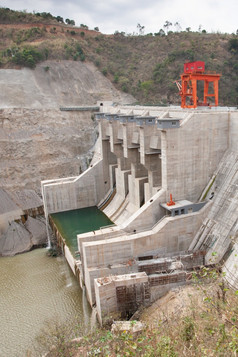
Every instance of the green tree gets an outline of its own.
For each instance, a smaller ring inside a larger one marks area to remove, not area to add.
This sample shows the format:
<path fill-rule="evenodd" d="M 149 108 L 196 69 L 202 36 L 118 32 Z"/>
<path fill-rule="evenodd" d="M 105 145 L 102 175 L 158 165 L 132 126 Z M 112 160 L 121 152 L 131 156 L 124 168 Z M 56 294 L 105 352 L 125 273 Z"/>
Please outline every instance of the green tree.
<path fill-rule="evenodd" d="M 88 29 L 88 26 L 84 24 L 80 24 L 80 27 L 86 29 Z"/>
<path fill-rule="evenodd" d="M 58 22 L 63 23 L 64 23 L 63 17 L 59 16 L 57 16 L 56 19 Z"/>
<path fill-rule="evenodd" d="M 66 24 L 71 25 L 75 25 L 75 21 L 67 18 L 66 21 L 65 19 Z"/>

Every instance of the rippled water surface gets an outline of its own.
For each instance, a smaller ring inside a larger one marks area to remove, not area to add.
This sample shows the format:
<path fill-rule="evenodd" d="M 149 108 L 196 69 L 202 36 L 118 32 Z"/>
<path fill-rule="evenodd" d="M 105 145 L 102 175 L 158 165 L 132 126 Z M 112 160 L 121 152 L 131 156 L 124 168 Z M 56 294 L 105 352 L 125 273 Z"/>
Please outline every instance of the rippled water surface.
<path fill-rule="evenodd" d="M 12 257 L 0 258 L 0 353 L 0 357 L 19 357 L 26 356 L 28 350 L 32 350 L 36 345 L 35 338 L 39 335 L 40 331 L 45 325 L 46 320 L 57 320 L 63 323 L 68 322 L 76 317 L 83 324 L 90 326 L 95 323 L 90 307 L 79 285 L 64 259 L 64 257 L 52 258 L 47 256 L 45 249 L 38 249 L 31 252 Z"/>

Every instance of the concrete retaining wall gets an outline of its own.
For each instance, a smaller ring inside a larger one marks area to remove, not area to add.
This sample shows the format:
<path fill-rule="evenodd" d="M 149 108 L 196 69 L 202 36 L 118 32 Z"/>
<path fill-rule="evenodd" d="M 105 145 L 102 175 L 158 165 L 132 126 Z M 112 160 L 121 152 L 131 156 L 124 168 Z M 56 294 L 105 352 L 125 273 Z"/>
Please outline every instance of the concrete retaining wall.
<path fill-rule="evenodd" d="M 209 208 L 205 206 L 200 212 L 185 215 L 177 217 L 166 217 L 152 230 L 121 237 L 94 242 L 83 243 L 83 251 L 86 267 L 103 266 L 111 264 L 126 262 L 130 259 L 148 254 L 151 252 L 166 253 L 184 251 L 189 247 L 194 234 L 198 229 L 207 213 Z"/>
<path fill-rule="evenodd" d="M 126 314 L 132 314 L 137 310 L 139 306 L 144 304 L 145 301 L 150 302 L 150 298 L 148 282 L 148 276 L 144 273 L 135 273 L 137 274 L 125 275 L 121 275 L 115 276 L 99 279 L 95 279 L 96 304 L 97 308 L 97 315 L 100 323 L 102 324 L 105 318 L 109 318 L 111 314 L 119 313 L 121 317 L 127 318 Z"/>
<path fill-rule="evenodd" d="M 195 234 L 199 228 L 207 214 L 210 207 L 210 202 L 205 207 L 198 212 L 177 217 L 166 217 L 159 223 L 155 226 L 153 230 L 134 234 L 117 237 L 94 242 L 88 242 L 82 243 L 82 249 L 81 253 L 83 257 L 85 277 L 85 284 L 90 303 L 94 305 L 95 299 L 93 278 L 106 276 L 112 274 L 112 270 L 105 269 L 109 266 L 117 264 L 124 264 L 125 269 L 130 269 L 131 261 L 141 256 L 153 254 L 161 255 L 170 253 L 174 253 L 187 250 Z M 95 267 L 96 269 L 96 277 L 95 274 Z"/>
<path fill-rule="evenodd" d="M 42 181 L 42 190 L 44 198 L 46 210 L 48 214 L 58 212 L 87 207 L 91 206 L 95 206 L 105 195 L 109 186 L 110 185 L 104 184 L 103 167 L 103 161 L 101 160 L 93 166 L 88 169 L 82 174 L 78 177 L 70 179 L 64 179 L 52 181 Z"/>

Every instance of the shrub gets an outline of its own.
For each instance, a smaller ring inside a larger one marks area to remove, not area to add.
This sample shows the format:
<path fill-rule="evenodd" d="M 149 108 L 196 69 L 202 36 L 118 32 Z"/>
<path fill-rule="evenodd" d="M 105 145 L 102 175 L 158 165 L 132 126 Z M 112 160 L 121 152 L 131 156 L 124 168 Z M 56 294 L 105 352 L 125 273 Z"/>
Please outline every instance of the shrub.
<path fill-rule="evenodd" d="M 103 68 L 102 71 L 103 75 L 106 76 L 108 72 L 107 69 L 108 68 Z"/>
<path fill-rule="evenodd" d="M 129 79 L 127 77 L 123 76 L 122 75 L 119 79 L 119 83 L 123 92 L 128 92 L 129 86 Z"/>
<path fill-rule="evenodd" d="M 114 83 L 118 83 L 119 79 L 119 78 L 118 74 L 115 74 L 114 77 L 113 81 Z"/>
<path fill-rule="evenodd" d="M 150 80 L 142 82 L 141 83 L 140 85 L 141 87 L 144 91 L 146 94 L 147 95 L 149 91 L 150 91 L 153 86 L 153 82 L 154 84 L 153 80 Z"/>
<path fill-rule="evenodd" d="M 38 51 L 36 49 L 32 48 L 28 47 L 30 48 L 25 48 L 16 52 L 13 58 L 13 62 L 19 65 L 25 66 L 28 67 L 33 68 L 37 65 L 35 64 L 39 62 L 44 59 L 43 58 L 42 54 Z"/>
<path fill-rule="evenodd" d="M 85 61 L 85 57 L 86 58 L 84 54 L 81 54 L 80 57 L 80 59 L 82 62 Z"/>
<path fill-rule="evenodd" d="M 66 52 L 66 57 L 67 59 L 72 58 L 76 61 L 78 58 L 82 61 L 86 60 L 85 59 L 85 55 L 83 51 L 83 50 L 78 42 L 74 41 L 73 41 L 69 43 L 65 43 L 64 47 Z"/>
<path fill-rule="evenodd" d="M 233 38 L 229 40 L 229 46 L 228 44 L 229 48 L 228 46 L 230 52 L 233 52 L 238 53 L 238 40 L 237 38 Z"/>

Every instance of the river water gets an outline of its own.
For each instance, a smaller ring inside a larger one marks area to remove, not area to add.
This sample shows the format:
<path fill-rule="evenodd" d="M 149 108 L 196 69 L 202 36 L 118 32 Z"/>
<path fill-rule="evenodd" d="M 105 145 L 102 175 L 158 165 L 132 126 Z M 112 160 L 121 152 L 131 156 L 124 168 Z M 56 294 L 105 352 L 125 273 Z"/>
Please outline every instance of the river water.
<path fill-rule="evenodd" d="M 26 356 L 28 351 L 35 351 L 30 356 L 37 355 L 37 349 L 36 338 L 41 333 L 41 329 L 46 326 L 46 321 L 58 321 L 63 324 L 68 323 L 76 318 L 78 322 L 84 326 L 84 331 L 95 325 L 95 316 L 91 309 L 83 292 L 63 257 L 52 258 L 47 256 L 47 249 L 37 249 L 33 251 L 13 257 L 8 257 L 0 258 L 0 346 L 0 357 L 19 357 Z"/>
<path fill-rule="evenodd" d="M 37 249 L 31 252 L 11 257 L 0 258 L 0 357 L 17 357 L 41 355 L 37 348 L 36 338 L 42 334 L 42 329 L 47 327 L 53 328 L 55 321 L 59 324 L 66 325 L 73 323 L 80 325 L 84 333 L 93 328 L 96 323 L 95 313 L 91 309 L 87 301 L 85 294 L 81 289 L 75 277 L 66 262 L 64 257 L 53 258 L 48 256 L 46 249 Z M 103 226 L 112 224 L 108 217 L 103 214 L 97 207 L 88 207 L 83 209 L 74 210 L 52 214 L 52 218 L 65 240 L 73 255 L 78 250 L 77 243 L 77 234 L 98 229 Z"/>

